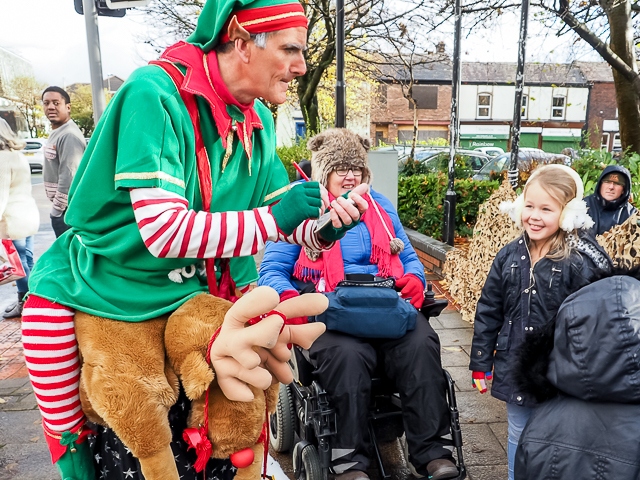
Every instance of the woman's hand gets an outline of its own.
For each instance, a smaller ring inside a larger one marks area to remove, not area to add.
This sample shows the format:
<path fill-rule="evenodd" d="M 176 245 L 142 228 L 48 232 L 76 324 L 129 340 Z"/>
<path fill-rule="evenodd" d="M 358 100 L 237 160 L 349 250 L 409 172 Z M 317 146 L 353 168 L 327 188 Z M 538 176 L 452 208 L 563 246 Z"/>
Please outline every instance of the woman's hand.
<path fill-rule="evenodd" d="M 368 208 L 368 202 L 362 197 L 369 192 L 369 184 L 360 184 L 350 191 L 348 196 L 349 200 L 339 197 L 331 203 L 331 209 L 330 213 L 333 226 L 337 229 L 351 224 L 358 221 L 362 215 Z"/>

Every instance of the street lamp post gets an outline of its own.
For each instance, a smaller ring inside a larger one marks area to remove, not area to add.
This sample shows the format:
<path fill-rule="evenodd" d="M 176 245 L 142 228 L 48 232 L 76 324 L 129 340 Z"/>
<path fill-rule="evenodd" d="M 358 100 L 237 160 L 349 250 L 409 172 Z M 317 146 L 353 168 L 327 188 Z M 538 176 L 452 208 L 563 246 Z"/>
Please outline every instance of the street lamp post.
<path fill-rule="evenodd" d="M 337 0 L 336 3 L 336 110 L 335 127 L 340 128 L 346 127 L 346 88 L 344 79 L 345 73 L 344 61 L 345 51 L 344 45 L 345 39 L 345 23 L 344 0 Z"/>
<path fill-rule="evenodd" d="M 454 47 L 452 71 L 452 90 L 451 113 L 449 138 L 450 140 L 450 151 L 448 169 L 448 186 L 444 203 L 444 214 L 443 241 L 453 247 L 455 234 L 455 219 L 456 197 L 454 182 L 455 176 L 455 161 L 456 151 L 459 147 L 459 131 L 460 127 L 459 108 L 459 94 L 461 82 L 460 69 L 461 71 L 461 57 L 460 53 L 461 33 L 461 0 L 456 0 L 455 5 L 455 28 Z"/>
<path fill-rule="evenodd" d="M 510 164 L 508 172 L 508 177 L 513 188 L 517 188 L 518 178 L 518 167 L 517 163 L 519 151 L 520 132 L 521 128 L 522 105 L 524 81 L 524 74 L 527 32 L 528 26 L 528 18 L 529 0 L 522 0 L 521 17 L 519 39 L 518 60 L 515 85 L 514 113 L 513 118 L 511 136 L 511 153 Z"/>
<path fill-rule="evenodd" d="M 94 0 L 83 0 L 83 5 L 89 60 L 92 91 L 93 115 L 96 126 L 105 108 L 106 103 L 103 88 L 102 67 L 97 14 L 97 10 Z"/>

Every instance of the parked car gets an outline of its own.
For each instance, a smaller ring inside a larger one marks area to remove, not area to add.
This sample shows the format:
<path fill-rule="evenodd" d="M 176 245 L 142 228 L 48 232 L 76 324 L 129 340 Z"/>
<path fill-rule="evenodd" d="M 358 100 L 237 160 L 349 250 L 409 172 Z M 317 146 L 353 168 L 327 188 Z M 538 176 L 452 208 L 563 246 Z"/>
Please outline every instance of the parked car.
<path fill-rule="evenodd" d="M 395 145 L 382 147 L 374 149 L 377 152 L 385 152 L 393 151 L 397 152 L 399 158 L 403 158 L 409 155 L 411 151 L 411 144 L 406 145 L 400 144 Z M 417 145 L 416 148 L 416 153 L 429 150 L 436 149 L 440 152 L 444 147 L 429 147 L 422 145 Z"/>
<path fill-rule="evenodd" d="M 421 171 L 428 172 L 447 172 L 448 168 L 450 153 L 449 148 L 445 147 L 417 152 L 414 159 L 422 163 Z M 458 166 L 462 165 L 468 169 L 468 176 L 478 172 L 484 164 L 489 161 L 489 157 L 483 153 L 471 150 L 457 150 L 456 153 Z M 399 165 L 401 169 L 406 165 L 409 156 L 406 155 L 399 160 Z"/>
<path fill-rule="evenodd" d="M 571 158 L 565 155 L 549 153 L 538 149 L 532 149 L 524 148 L 519 150 L 518 155 L 518 170 L 528 170 L 532 161 L 543 164 L 552 163 L 561 163 L 570 166 L 572 162 Z M 487 180 L 498 177 L 502 172 L 508 169 L 511 158 L 511 153 L 507 152 L 489 160 L 472 178 L 475 180 Z"/>
<path fill-rule="evenodd" d="M 501 147 L 497 147 L 491 146 L 493 147 L 476 147 L 473 151 L 478 151 L 490 157 L 494 157 L 496 156 L 504 153 L 504 151 Z"/>
<path fill-rule="evenodd" d="M 26 143 L 25 148 L 21 151 L 28 161 L 29 161 L 31 172 L 42 171 L 44 162 L 44 147 L 46 143 L 46 139 L 36 138 L 25 139 Z"/>

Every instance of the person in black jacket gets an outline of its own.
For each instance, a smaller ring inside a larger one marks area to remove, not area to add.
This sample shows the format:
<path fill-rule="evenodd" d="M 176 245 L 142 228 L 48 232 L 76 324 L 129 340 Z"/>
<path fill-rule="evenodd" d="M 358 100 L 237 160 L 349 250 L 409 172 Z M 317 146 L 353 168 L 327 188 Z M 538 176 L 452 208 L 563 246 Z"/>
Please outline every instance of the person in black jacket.
<path fill-rule="evenodd" d="M 618 165 L 608 165 L 601 175 L 596 186 L 594 193 L 584 198 L 588 208 L 588 212 L 595 224 L 590 232 L 596 235 L 600 235 L 609 230 L 614 226 L 622 223 L 638 210 L 629 203 L 631 188 L 631 176 L 629 171 L 625 167 Z"/>
<path fill-rule="evenodd" d="M 539 168 L 531 175 L 522 194 L 513 202 L 506 202 L 501 206 L 524 231 L 522 236 L 505 246 L 496 256 L 477 304 L 471 353 L 472 382 L 483 394 L 486 390 L 485 375 L 493 370 L 492 396 L 507 402 L 509 480 L 513 480 L 513 469 L 518 438 L 536 403 L 535 398 L 526 394 L 516 385 L 512 368 L 519 349 L 542 331 L 544 326 L 553 319 L 562 301 L 572 293 L 590 282 L 599 269 L 610 269 L 611 263 L 607 255 L 590 237 L 577 233 L 577 229 L 589 228 L 593 223 L 586 213 L 586 206 L 582 200 L 583 186 L 579 175 L 568 167 L 561 165 L 547 165 Z"/>
<path fill-rule="evenodd" d="M 536 345 L 526 349 L 519 363 L 519 378 L 524 389 L 539 398 L 553 396 L 535 410 L 522 434 L 516 455 L 515 476 L 516 480 L 573 479 L 627 480 L 640 479 L 640 358 L 640 268 L 600 279 L 579 290 L 566 299 L 558 311 L 554 329 Z M 531 371 L 540 372 L 531 376 Z"/>

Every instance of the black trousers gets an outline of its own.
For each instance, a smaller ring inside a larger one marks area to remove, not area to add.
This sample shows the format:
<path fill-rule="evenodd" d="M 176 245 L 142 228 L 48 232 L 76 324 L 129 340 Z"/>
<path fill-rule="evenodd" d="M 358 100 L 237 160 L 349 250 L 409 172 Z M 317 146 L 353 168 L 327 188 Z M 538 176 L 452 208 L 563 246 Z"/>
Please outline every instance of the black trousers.
<path fill-rule="evenodd" d="M 56 238 L 60 237 L 60 236 L 71 227 L 65 223 L 64 218 L 64 212 L 62 216 L 56 217 L 50 216 L 52 227 L 55 234 Z"/>
<path fill-rule="evenodd" d="M 367 424 L 367 417 L 371 391 L 371 376 L 380 360 L 383 364 L 385 373 L 395 384 L 403 406 L 403 421 L 411 462 L 419 473 L 425 473 L 426 466 L 430 461 L 440 458 L 452 458 L 450 450 L 444 447 L 440 438 L 450 432 L 449 414 L 445 391 L 446 387 L 441 364 L 439 338 L 424 316 L 419 313 L 416 329 L 396 340 L 363 339 L 328 331 L 316 340 L 310 350 L 310 358 L 316 367 L 315 373 L 320 383 L 328 393 L 332 404 L 337 410 L 338 432 L 333 441 L 332 450 L 333 466 L 336 473 L 352 469 L 366 471 L 369 466 L 369 454 L 371 447 Z"/>

